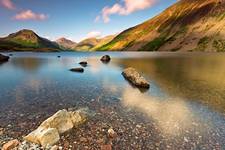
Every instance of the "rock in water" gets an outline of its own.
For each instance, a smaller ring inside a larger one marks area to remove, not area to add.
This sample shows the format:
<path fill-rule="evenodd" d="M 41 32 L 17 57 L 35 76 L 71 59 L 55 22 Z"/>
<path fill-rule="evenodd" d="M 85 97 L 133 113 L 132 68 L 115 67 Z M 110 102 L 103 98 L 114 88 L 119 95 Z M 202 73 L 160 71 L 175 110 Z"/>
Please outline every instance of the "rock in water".
<path fill-rule="evenodd" d="M 11 150 L 18 146 L 20 143 L 17 139 L 10 141 L 3 145 L 2 150 Z"/>
<path fill-rule="evenodd" d="M 8 56 L 7 56 L 0 54 L 0 62 L 4 62 L 8 61 L 10 57 Z"/>
<path fill-rule="evenodd" d="M 82 68 L 73 68 L 71 69 L 70 70 L 70 71 L 75 72 L 82 72 L 80 73 L 84 72 L 84 69 Z"/>
<path fill-rule="evenodd" d="M 150 86 L 150 85 L 146 79 L 138 73 L 135 69 L 130 67 L 130 68 L 125 69 L 122 74 L 122 75 L 134 85 L 141 88 L 149 88 Z"/>
<path fill-rule="evenodd" d="M 26 141 L 38 144 L 40 144 L 44 147 L 49 146 L 47 145 L 51 146 L 55 144 L 59 141 L 60 137 L 60 134 L 62 134 L 83 123 L 87 120 L 88 116 L 88 109 L 80 109 L 76 111 L 74 111 L 60 110 L 52 116 L 46 120 L 35 130 L 29 134 L 25 137 L 24 138 Z"/>
<path fill-rule="evenodd" d="M 79 63 L 81 66 L 86 67 L 88 63 L 85 61 L 83 61 Z"/>
<path fill-rule="evenodd" d="M 106 55 L 102 57 L 101 60 L 103 62 L 109 62 L 111 59 L 109 55 Z"/>
<path fill-rule="evenodd" d="M 108 135 L 110 138 L 114 138 L 118 135 L 117 134 L 113 129 L 114 128 L 110 128 L 108 131 Z"/>

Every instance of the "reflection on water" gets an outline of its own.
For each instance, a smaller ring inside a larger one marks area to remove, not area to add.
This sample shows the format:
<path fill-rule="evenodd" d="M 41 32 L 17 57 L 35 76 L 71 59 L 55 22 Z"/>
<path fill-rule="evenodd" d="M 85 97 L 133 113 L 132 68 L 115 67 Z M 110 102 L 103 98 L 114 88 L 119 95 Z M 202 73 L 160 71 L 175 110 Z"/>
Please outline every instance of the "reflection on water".
<path fill-rule="evenodd" d="M 158 98 L 153 96 L 147 95 L 143 95 L 140 91 L 130 88 L 126 88 L 123 93 L 122 104 L 126 107 L 142 112 L 147 115 L 149 119 L 153 119 L 157 125 L 164 134 L 168 136 L 184 136 L 185 133 L 191 131 L 198 134 L 204 134 L 208 130 L 218 129 L 222 127 L 225 122 L 224 118 L 221 116 L 218 118 L 211 118 L 211 116 L 216 115 L 203 107 L 199 104 L 197 110 L 192 106 L 193 104 L 179 98 Z M 204 120 L 200 118 L 205 115 L 206 114 L 209 116 L 205 116 Z M 221 122 L 217 120 L 216 119 L 222 120 Z M 206 111 L 201 111 L 204 110 Z"/>
<path fill-rule="evenodd" d="M 161 100 L 155 97 L 149 96 L 144 95 L 138 91 L 130 88 L 128 88 L 124 90 L 122 101 L 123 105 L 136 109 L 147 114 L 150 118 L 155 120 L 158 124 L 158 126 L 162 129 L 164 133 L 171 135 L 178 135 L 185 129 L 190 128 L 192 123 L 191 120 L 192 113 L 184 101 L 180 99 L 167 99 Z"/>
<path fill-rule="evenodd" d="M 156 82 L 164 92 L 170 96 L 183 98 L 191 100 L 198 101 L 204 104 L 209 105 L 217 110 L 219 109 L 220 111 L 225 112 L 225 80 L 224 76 L 225 72 L 225 55 L 223 54 L 182 54 L 182 53 L 177 56 L 177 54 L 171 56 L 165 57 L 159 57 L 144 59 L 121 59 L 117 62 L 124 67 L 132 66 L 136 68 L 143 73 L 149 78 Z"/>
<path fill-rule="evenodd" d="M 38 68 L 39 70 L 42 66 L 43 65 L 48 63 L 49 62 L 45 59 L 39 58 L 40 59 L 30 58 L 19 58 L 17 59 L 13 59 L 9 62 L 16 68 L 19 68 L 25 70 L 27 72 L 33 72 L 38 71 Z"/>
<path fill-rule="evenodd" d="M 181 143 L 184 141 L 189 144 L 191 140 L 198 145 L 204 146 L 210 141 L 213 148 L 218 144 L 223 150 L 225 143 L 225 113 L 225 80 L 224 76 L 225 72 L 225 54 L 179 53 L 109 53 L 112 57 L 112 61 L 108 64 L 104 64 L 98 59 L 106 53 L 60 53 L 61 59 L 57 58 L 58 53 L 14 53 L 13 57 L 7 62 L 0 66 L 0 123 L 0 127 L 9 123 L 13 124 L 15 120 L 19 122 L 19 118 L 13 118 L 15 114 L 9 115 L 12 110 L 17 114 L 26 112 L 31 115 L 52 113 L 61 108 L 65 108 L 73 106 L 81 106 L 85 105 L 89 102 L 96 100 L 102 108 L 101 111 L 105 111 L 111 107 L 109 103 L 103 103 L 100 99 L 107 101 L 120 100 L 117 105 L 113 107 L 117 113 L 125 111 L 129 119 L 129 111 L 136 113 L 133 118 L 132 122 L 139 118 L 139 113 L 144 115 L 142 122 L 151 122 L 154 126 L 148 132 L 159 132 L 163 138 L 167 138 L 172 141 L 175 148 L 179 147 L 174 144 L 177 139 Z M 125 80 L 121 74 L 122 70 L 127 67 L 133 67 L 142 73 L 151 82 L 151 88 L 144 92 L 133 87 Z M 74 73 L 69 71 L 70 68 L 79 67 L 79 61 L 88 61 L 88 65 L 83 74 Z M 153 141 L 147 141 L 148 144 Z M 120 119 L 114 121 L 122 120 Z M 129 138 L 134 139 L 134 137 Z"/>

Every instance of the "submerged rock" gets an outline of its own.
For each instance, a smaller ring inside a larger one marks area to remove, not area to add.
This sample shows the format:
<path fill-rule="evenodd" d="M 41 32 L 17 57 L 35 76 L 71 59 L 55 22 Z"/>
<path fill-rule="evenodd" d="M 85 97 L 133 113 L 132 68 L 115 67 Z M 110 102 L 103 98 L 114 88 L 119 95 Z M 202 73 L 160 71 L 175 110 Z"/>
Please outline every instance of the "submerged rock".
<path fill-rule="evenodd" d="M 122 73 L 122 75 L 134 85 L 141 88 L 149 88 L 150 86 L 150 85 L 146 79 L 138 73 L 135 69 L 130 67 L 130 68 L 125 69 Z"/>
<path fill-rule="evenodd" d="M 20 143 L 17 139 L 13 140 L 12 140 L 3 145 L 2 150 L 11 150 L 17 147 Z"/>
<path fill-rule="evenodd" d="M 82 68 L 73 68 L 71 69 L 70 70 L 70 71 L 75 72 L 82 72 L 80 73 L 84 72 L 84 69 Z"/>
<path fill-rule="evenodd" d="M 113 129 L 114 128 L 110 128 L 108 131 L 108 135 L 110 138 L 114 138 L 118 135 L 117 134 Z"/>
<path fill-rule="evenodd" d="M 102 145 L 101 148 L 101 150 L 112 150 L 112 145 L 110 144 L 105 144 L 107 145 Z"/>
<path fill-rule="evenodd" d="M 8 61 L 10 57 L 8 56 L 7 56 L 0 54 L 0 62 L 4 62 Z"/>
<path fill-rule="evenodd" d="M 102 62 L 109 62 L 111 59 L 109 55 L 104 55 L 101 59 Z"/>
<path fill-rule="evenodd" d="M 85 61 L 83 61 L 79 63 L 81 66 L 86 67 L 88 63 Z"/>
<path fill-rule="evenodd" d="M 76 111 L 73 111 L 61 110 L 56 113 L 52 116 L 46 120 L 35 130 L 29 134 L 25 137 L 24 138 L 26 141 L 42 145 L 44 147 L 51 145 L 49 146 L 51 146 L 57 143 L 60 139 L 60 134 L 62 134 L 81 124 L 82 124 L 87 120 L 89 113 L 88 109 L 87 108 L 85 109 L 80 109 Z"/>

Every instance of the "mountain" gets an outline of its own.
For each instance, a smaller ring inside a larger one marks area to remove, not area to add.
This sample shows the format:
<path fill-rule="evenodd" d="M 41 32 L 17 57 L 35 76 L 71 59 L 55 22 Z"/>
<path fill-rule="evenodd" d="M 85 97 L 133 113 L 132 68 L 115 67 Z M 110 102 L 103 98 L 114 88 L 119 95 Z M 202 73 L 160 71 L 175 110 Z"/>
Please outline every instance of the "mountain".
<path fill-rule="evenodd" d="M 24 51 L 28 51 L 32 50 L 41 51 L 55 51 L 60 50 L 58 44 L 47 39 L 41 37 L 31 30 L 24 29 L 15 33 L 13 33 L 4 38 L 0 38 L 0 50 L 7 50 Z"/>
<path fill-rule="evenodd" d="M 111 41 L 115 36 L 116 35 L 109 35 L 111 36 L 107 36 L 102 38 L 89 38 L 82 41 L 76 45 L 73 49 L 78 50 L 84 50 L 95 51 L 99 49 L 97 48 L 99 48 Z"/>
<path fill-rule="evenodd" d="M 100 41 L 96 38 L 89 38 L 87 39 L 86 39 L 78 43 L 73 49 L 80 51 L 85 50 L 89 50 L 95 47 L 99 42 Z"/>
<path fill-rule="evenodd" d="M 77 43 L 72 41 L 65 38 L 61 38 L 57 40 L 56 39 L 56 44 L 57 42 L 59 46 L 63 49 L 73 49 L 77 44 Z"/>
<path fill-rule="evenodd" d="M 179 1 L 158 15 L 151 19 L 141 24 L 124 31 L 116 37 L 110 42 L 106 44 L 99 48 L 99 50 L 112 50 L 135 51 L 141 51 L 139 50 L 148 51 L 218 51 L 225 51 L 225 0 L 179 0 Z"/>
<path fill-rule="evenodd" d="M 110 35 L 105 37 L 104 37 L 100 39 L 99 40 L 98 44 L 96 46 L 95 44 L 95 48 L 94 46 L 91 50 L 98 50 L 99 48 L 113 40 L 116 36 L 117 35 Z"/>

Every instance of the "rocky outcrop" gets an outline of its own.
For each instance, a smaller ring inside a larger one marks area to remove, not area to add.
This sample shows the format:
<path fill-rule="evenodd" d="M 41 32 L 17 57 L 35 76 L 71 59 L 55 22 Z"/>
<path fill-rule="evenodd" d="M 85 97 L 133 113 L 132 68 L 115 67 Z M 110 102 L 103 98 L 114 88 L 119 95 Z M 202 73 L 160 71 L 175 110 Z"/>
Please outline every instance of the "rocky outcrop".
<path fill-rule="evenodd" d="M 53 145 L 57 143 L 60 139 L 60 135 L 70 130 L 75 127 L 79 126 L 79 125 L 84 123 L 87 119 L 89 114 L 89 110 L 86 108 L 84 109 L 80 109 L 76 111 L 73 111 L 61 110 L 56 113 L 52 116 L 46 120 L 35 130 L 29 134 L 25 137 L 24 138 L 26 141 L 42 145 L 44 147 Z"/>
<path fill-rule="evenodd" d="M 144 88 L 149 88 L 150 86 L 150 85 L 146 79 L 138 73 L 135 69 L 130 67 L 130 68 L 125 69 L 122 73 L 122 75 L 134 85 L 137 87 Z"/>
<path fill-rule="evenodd" d="M 0 62 L 4 62 L 8 61 L 10 57 L 0 54 Z"/>
<path fill-rule="evenodd" d="M 101 59 L 102 62 L 109 62 L 111 59 L 109 55 L 104 55 Z"/>
<path fill-rule="evenodd" d="M 70 71 L 75 72 L 82 72 L 80 73 L 84 72 L 84 69 L 82 68 L 73 68 L 71 69 L 70 70 Z"/>

